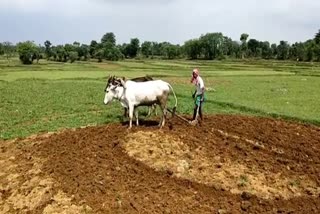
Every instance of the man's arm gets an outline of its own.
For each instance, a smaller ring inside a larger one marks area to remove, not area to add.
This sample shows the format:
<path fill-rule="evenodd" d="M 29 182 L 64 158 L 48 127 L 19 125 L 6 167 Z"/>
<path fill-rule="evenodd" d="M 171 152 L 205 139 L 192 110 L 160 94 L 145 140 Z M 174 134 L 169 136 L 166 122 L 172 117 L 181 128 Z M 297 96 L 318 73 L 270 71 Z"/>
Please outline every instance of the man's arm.
<path fill-rule="evenodd" d="M 202 77 L 199 82 L 201 90 L 201 99 L 199 100 L 203 101 L 204 97 L 205 90 L 204 83 L 202 79 Z"/>
<path fill-rule="evenodd" d="M 195 97 L 197 91 L 196 89 L 192 95 L 192 98 L 196 98 Z"/>
<path fill-rule="evenodd" d="M 202 91 L 201 96 L 201 100 L 200 98 L 201 102 L 204 100 L 205 87 L 203 87 L 201 89 Z"/>

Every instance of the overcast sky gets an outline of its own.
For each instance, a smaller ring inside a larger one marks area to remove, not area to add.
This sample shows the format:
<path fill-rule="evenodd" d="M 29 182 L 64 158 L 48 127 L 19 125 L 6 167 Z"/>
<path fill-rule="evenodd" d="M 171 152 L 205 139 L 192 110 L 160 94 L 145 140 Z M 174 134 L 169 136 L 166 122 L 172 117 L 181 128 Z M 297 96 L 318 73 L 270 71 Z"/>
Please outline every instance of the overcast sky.
<path fill-rule="evenodd" d="M 161 42 L 166 41 L 183 44 L 186 40 L 197 37 L 208 32 L 221 32 L 235 40 L 239 40 L 241 33 L 248 33 L 251 38 L 273 42 L 278 42 L 283 39 L 290 42 L 303 41 L 313 37 L 320 27 L 320 0 L 208 0 L 86 0 L 0 0 L 0 41 L 10 41 L 15 43 L 19 41 L 31 40 L 42 44 L 46 40 L 50 40 L 54 45 L 75 42 L 88 43 L 92 40 L 100 40 L 103 34 L 107 32 L 114 32 L 118 43 L 129 42 L 130 38 L 138 37 L 142 41 L 148 40 Z"/>

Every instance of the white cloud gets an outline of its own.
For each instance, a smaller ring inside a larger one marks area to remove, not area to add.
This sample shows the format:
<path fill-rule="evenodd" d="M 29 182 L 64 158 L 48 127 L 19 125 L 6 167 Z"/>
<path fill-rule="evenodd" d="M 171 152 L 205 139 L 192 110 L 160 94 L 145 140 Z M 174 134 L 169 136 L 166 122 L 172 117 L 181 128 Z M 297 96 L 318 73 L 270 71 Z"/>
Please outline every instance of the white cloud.
<path fill-rule="evenodd" d="M 36 0 L 27 0 L 29 1 L 23 0 L 2 0 L 0 3 L 0 8 L 3 9 L 11 10 L 24 11 L 35 11 L 41 8 L 44 8 L 46 1 Z"/>
<path fill-rule="evenodd" d="M 121 42 L 128 42 L 131 37 L 138 37 L 142 40 L 148 40 L 167 41 L 179 43 L 191 38 L 197 37 L 206 32 L 222 32 L 226 35 L 238 40 L 241 33 L 245 32 L 249 33 L 251 38 L 276 42 L 280 40 L 296 41 L 305 40 L 312 37 L 319 27 L 320 19 L 320 1 L 312 0 L 299 1 L 295 0 L 270 0 L 266 1 L 250 0 L 201 0 L 195 1 L 187 0 L 82 0 L 0 0 L 0 24 L 4 24 L 1 19 L 9 20 L 5 27 L 6 31 L 6 38 L 0 35 L 0 40 L 9 39 L 10 34 L 16 36 L 21 34 L 22 41 L 24 34 L 20 33 L 29 19 L 35 19 L 39 17 L 38 21 L 41 26 L 43 34 L 50 32 L 57 32 L 57 38 L 67 40 L 67 38 L 82 40 L 100 38 L 104 32 L 113 31 Z M 28 35 L 40 38 L 36 28 L 27 31 Z M 67 29 L 61 32 L 61 28 Z M 52 24 L 46 26 L 47 22 Z"/>
<path fill-rule="evenodd" d="M 83 15 L 98 14 L 109 10 L 105 6 L 97 1 L 81 0 L 0 0 L 0 9 L 10 10 L 18 12 L 29 13 L 41 13 L 53 15 L 58 16 L 62 16 L 60 15 L 66 16 Z"/>
<path fill-rule="evenodd" d="M 47 13 L 59 16 L 60 15 L 70 16 L 91 15 L 102 15 L 107 13 L 120 14 L 126 14 L 127 12 L 132 15 L 133 14 L 129 11 L 133 9 L 142 12 L 146 8 L 164 7 L 174 1 L 170 0 L 155 1 L 141 0 L 131 1 L 129 0 L 64 0 L 0 0 L 0 10 L 11 10 L 19 12 L 32 13 Z"/>

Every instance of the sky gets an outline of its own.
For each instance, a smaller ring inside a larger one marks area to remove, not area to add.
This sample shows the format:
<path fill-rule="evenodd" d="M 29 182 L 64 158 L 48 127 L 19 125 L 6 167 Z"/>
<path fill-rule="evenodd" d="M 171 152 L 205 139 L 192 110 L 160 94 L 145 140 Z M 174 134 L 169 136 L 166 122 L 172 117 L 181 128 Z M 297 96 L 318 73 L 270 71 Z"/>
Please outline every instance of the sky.
<path fill-rule="evenodd" d="M 77 42 L 89 44 L 91 40 L 99 41 L 105 32 L 114 32 L 118 43 L 129 43 L 131 38 L 139 37 L 140 41 L 155 41 L 159 42 L 166 41 L 176 44 L 181 44 L 190 39 L 197 38 L 203 34 L 210 32 L 220 32 L 234 40 L 239 40 L 241 33 L 248 33 L 250 38 L 277 43 L 282 39 L 291 42 L 304 41 L 313 37 L 320 28 L 320 0 L 314 0 L 226 0 L 116 0 L 0 0 L 0 42 L 6 41 L 15 42 L 30 40 L 38 44 L 43 44 L 45 40 L 51 41 L 54 45 Z"/>

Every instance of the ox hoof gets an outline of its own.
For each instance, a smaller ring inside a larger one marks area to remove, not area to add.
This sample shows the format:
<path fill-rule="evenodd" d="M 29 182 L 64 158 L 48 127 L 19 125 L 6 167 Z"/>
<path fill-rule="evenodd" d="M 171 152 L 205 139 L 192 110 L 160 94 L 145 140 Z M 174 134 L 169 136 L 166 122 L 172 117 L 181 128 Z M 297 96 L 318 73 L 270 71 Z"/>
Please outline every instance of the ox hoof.
<path fill-rule="evenodd" d="M 193 121 L 189 121 L 189 124 L 194 126 L 199 122 L 196 120 L 191 120 Z"/>

